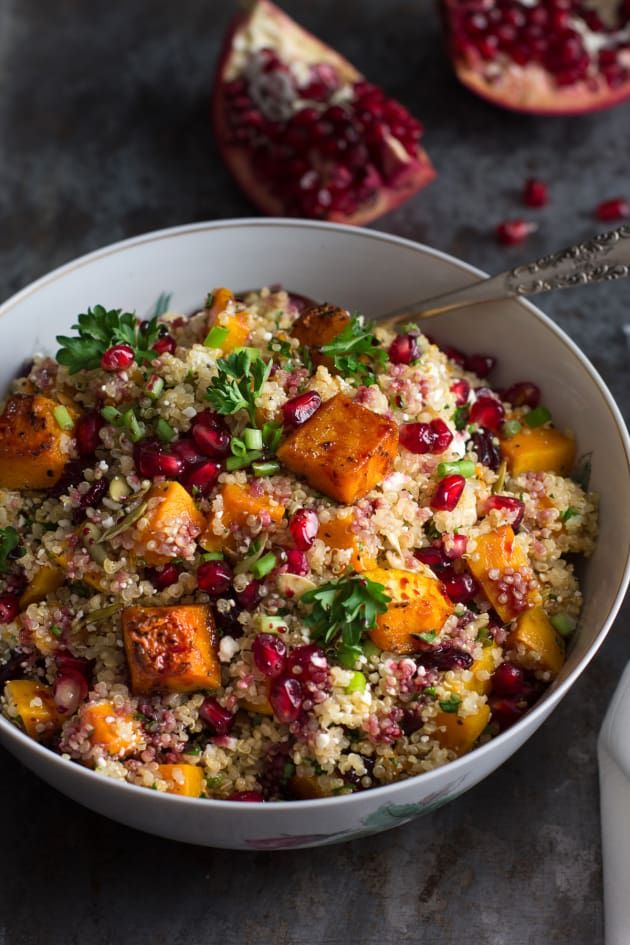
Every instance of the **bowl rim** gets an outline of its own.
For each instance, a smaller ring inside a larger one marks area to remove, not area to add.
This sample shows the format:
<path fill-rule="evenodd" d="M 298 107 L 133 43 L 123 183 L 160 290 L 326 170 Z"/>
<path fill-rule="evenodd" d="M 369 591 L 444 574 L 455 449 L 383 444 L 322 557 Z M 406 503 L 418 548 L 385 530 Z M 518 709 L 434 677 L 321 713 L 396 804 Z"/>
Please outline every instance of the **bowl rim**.
<path fill-rule="evenodd" d="M 607 616 L 594 640 L 577 665 L 561 683 L 548 689 L 539 702 L 512 727 L 471 752 L 432 770 L 362 792 L 338 796 L 282 802 L 244 802 L 210 798 L 193 798 L 162 792 L 154 792 L 147 797 L 166 805 L 192 805 L 200 810 L 236 811 L 249 816 L 265 811 L 278 814 L 307 809 L 359 804 L 368 796 L 376 798 L 394 794 L 421 780 L 424 785 L 442 776 L 445 770 L 452 772 L 454 781 L 461 770 L 469 767 L 471 758 L 481 759 L 512 739 L 540 716 L 550 713 L 592 660 L 609 631 L 623 602 L 630 580 L 630 550 L 629 546 L 622 577 Z M 98 260 L 125 252 L 134 247 L 204 232 L 248 228 L 319 230 L 361 237 L 400 246 L 439 260 L 452 268 L 479 278 L 486 277 L 487 273 L 447 253 L 412 240 L 380 231 L 345 224 L 277 217 L 244 217 L 221 220 L 203 221 L 154 230 L 115 242 L 75 258 L 43 275 L 12 295 L 0 305 L 0 318 L 45 287 Z M 602 377 L 576 344 L 553 320 L 528 300 L 519 298 L 511 300 L 524 307 L 577 358 L 598 389 L 611 415 L 625 451 L 627 468 L 630 475 L 630 437 L 621 413 Z M 84 781 L 88 790 L 98 772 L 58 755 L 14 726 L 0 712 L 0 728 L 13 740 L 54 767 Z M 147 798 L 146 788 L 126 781 L 101 776 L 100 784 L 123 795 L 128 792 L 133 796 Z"/>

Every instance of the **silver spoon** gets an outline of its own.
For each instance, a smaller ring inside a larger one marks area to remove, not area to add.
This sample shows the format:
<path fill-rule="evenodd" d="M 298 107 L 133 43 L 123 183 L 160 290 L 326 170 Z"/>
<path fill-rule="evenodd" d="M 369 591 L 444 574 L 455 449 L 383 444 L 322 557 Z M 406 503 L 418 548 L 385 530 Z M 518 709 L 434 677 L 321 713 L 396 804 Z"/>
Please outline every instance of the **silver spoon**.
<path fill-rule="evenodd" d="M 558 289 L 598 283 L 628 277 L 630 273 L 630 224 L 598 235 L 586 241 L 491 277 L 484 278 L 466 287 L 421 300 L 391 312 L 378 319 L 379 325 L 392 329 L 411 320 L 432 318 L 440 314 L 467 306 L 514 298 L 524 297 Z"/>

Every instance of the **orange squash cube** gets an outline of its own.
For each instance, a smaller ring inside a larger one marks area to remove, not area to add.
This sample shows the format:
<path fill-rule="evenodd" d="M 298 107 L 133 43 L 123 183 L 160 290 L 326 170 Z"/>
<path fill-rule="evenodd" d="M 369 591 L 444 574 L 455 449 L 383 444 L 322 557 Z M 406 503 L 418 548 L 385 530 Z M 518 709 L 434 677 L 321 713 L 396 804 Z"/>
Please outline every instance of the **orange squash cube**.
<path fill-rule="evenodd" d="M 523 609 L 510 590 L 511 585 L 502 583 L 504 578 L 514 572 L 522 572 L 530 581 L 534 577 L 525 554 L 515 542 L 515 534 L 510 526 L 506 525 L 476 538 L 476 546 L 468 561 L 470 571 L 482 587 L 485 595 L 504 622 L 508 622 L 516 618 Z M 534 589 L 528 589 L 526 596 L 526 606 L 532 607 L 540 602 L 540 593 Z"/>
<path fill-rule="evenodd" d="M 351 567 L 357 572 L 362 572 L 376 567 L 376 561 L 361 547 L 358 539 L 352 528 L 354 517 L 352 513 L 344 513 L 320 525 L 317 537 L 323 541 L 331 548 L 338 550 L 352 549 L 352 556 L 350 560 Z"/>
<path fill-rule="evenodd" d="M 312 360 L 316 364 L 322 364 L 332 370 L 333 364 L 332 358 L 322 354 L 319 350 L 322 346 L 330 342 L 341 333 L 351 320 L 349 313 L 344 309 L 328 304 L 323 304 L 305 310 L 295 322 L 291 329 L 292 336 L 298 339 L 301 344 L 311 349 Z"/>
<path fill-rule="evenodd" d="M 377 617 L 377 626 L 370 634 L 372 641 L 383 650 L 405 655 L 415 653 L 419 648 L 417 640 L 413 634 L 432 631 L 439 632 L 447 618 L 453 613 L 454 605 L 443 593 L 438 581 L 422 572 L 412 572 L 399 569 L 374 568 L 363 573 L 365 578 L 383 585 L 391 599 L 387 611 Z"/>
<path fill-rule="evenodd" d="M 73 440 L 58 424 L 54 415 L 57 403 L 41 395 L 31 395 L 15 395 L 10 398 L 0 419 L 0 487 L 12 489 L 47 489 L 57 483 L 70 456 Z M 77 415 L 71 408 L 67 408 L 72 417 Z"/>
<path fill-rule="evenodd" d="M 345 395 L 338 394 L 322 405 L 310 419 L 293 431 L 281 445 L 277 452 L 278 459 L 293 472 L 304 477 L 312 487 L 343 504 L 350 505 L 368 493 L 390 473 L 398 447 L 398 428 L 395 422 L 360 405 Z"/>
<path fill-rule="evenodd" d="M 256 519 L 263 519 L 266 526 L 279 523 L 284 516 L 285 508 L 267 494 L 254 495 L 248 486 L 242 486 L 236 483 L 227 483 L 222 486 L 221 491 L 223 502 L 222 524 L 229 530 L 233 526 L 240 528 L 246 527 L 248 518 L 252 516 Z M 202 547 L 209 551 L 220 550 L 229 540 L 229 536 L 221 536 L 214 533 L 210 522 L 199 540 Z"/>
<path fill-rule="evenodd" d="M 143 517 L 146 521 L 146 525 L 138 530 L 135 545 L 136 554 L 151 566 L 160 566 L 182 553 L 173 537 L 184 530 L 193 540 L 201 533 L 206 524 L 205 518 L 197 508 L 192 497 L 183 486 L 173 480 L 154 484 L 146 495 L 146 501 L 162 500 L 149 508 Z"/>
<path fill-rule="evenodd" d="M 142 748 L 145 744 L 140 723 L 131 713 L 119 710 L 109 701 L 87 705 L 83 711 L 82 721 L 87 725 L 91 744 L 102 748 L 111 756 L 117 758 L 123 758 Z"/>
<path fill-rule="evenodd" d="M 43 600 L 50 594 L 57 590 L 64 582 L 65 576 L 61 569 L 51 566 L 43 566 L 33 577 L 22 594 L 19 601 L 19 606 L 21 611 L 26 609 L 30 604 L 39 602 Z"/>
<path fill-rule="evenodd" d="M 130 606 L 122 611 L 123 636 L 132 692 L 137 695 L 158 692 L 186 692 L 217 688 L 221 683 L 220 665 L 217 654 L 217 636 L 210 606 L 203 604 L 152 607 Z"/>
<path fill-rule="evenodd" d="M 196 765 L 186 764 L 163 764 L 158 766 L 160 777 L 169 783 L 167 793 L 190 797 L 200 797 L 203 791 L 204 779 L 202 768 Z"/>
<path fill-rule="evenodd" d="M 11 680 L 5 684 L 5 694 L 14 707 L 28 735 L 37 740 L 44 740 L 60 729 L 62 721 L 55 704 L 51 688 L 35 681 L 27 680 Z"/>
<path fill-rule="evenodd" d="M 565 656 L 565 649 L 564 642 L 554 628 L 542 607 L 535 607 L 525 612 L 518 618 L 515 629 L 511 632 L 507 639 L 507 646 L 515 650 L 527 669 L 539 669 L 557 675 L 564 664 Z"/>
<path fill-rule="evenodd" d="M 501 451 L 507 462 L 512 476 L 525 472 L 551 472 L 561 475 L 569 475 L 574 462 L 576 450 L 575 440 L 554 428 L 541 427 L 534 429 L 523 428 L 517 435 L 501 441 Z"/>
<path fill-rule="evenodd" d="M 439 711 L 434 720 L 436 727 L 434 737 L 442 746 L 455 752 L 458 756 L 469 752 L 474 746 L 476 742 L 487 726 L 490 718 L 490 710 L 488 704 L 482 703 L 476 713 L 462 718 L 458 714 Z"/>

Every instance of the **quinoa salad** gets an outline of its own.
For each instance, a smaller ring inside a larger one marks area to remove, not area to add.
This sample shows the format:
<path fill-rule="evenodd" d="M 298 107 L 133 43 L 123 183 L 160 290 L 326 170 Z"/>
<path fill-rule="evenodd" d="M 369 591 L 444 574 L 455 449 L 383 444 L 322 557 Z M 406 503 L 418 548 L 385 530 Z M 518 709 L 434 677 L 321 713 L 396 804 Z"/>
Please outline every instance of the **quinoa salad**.
<path fill-rule="evenodd" d="M 443 347 L 411 325 L 397 335 L 333 304 L 319 304 L 275 287 L 239 296 L 219 287 L 191 317 L 172 311 L 162 296 L 151 319 L 95 305 L 59 341 L 56 357 L 36 355 L 5 397 L 0 418 L 0 710 L 9 721 L 59 755 L 111 778 L 175 795 L 257 802 L 291 801 L 357 792 L 427 772 L 481 745 L 520 719 L 559 673 L 579 617 L 582 596 L 574 571 L 575 558 L 593 552 L 597 527 L 597 498 L 588 491 L 588 466 L 569 430 L 557 428 L 536 384 L 522 380 L 501 391 L 491 386 L 494 358 Z"/>

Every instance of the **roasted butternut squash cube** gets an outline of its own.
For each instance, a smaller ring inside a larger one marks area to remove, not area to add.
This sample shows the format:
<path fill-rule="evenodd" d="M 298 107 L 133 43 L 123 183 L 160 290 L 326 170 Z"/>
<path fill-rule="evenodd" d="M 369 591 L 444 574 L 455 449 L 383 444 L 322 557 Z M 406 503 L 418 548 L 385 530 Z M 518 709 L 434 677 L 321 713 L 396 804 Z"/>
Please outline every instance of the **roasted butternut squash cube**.
<path fill-rule="evenodd" d="M 19 602 L 20 610 L 25 610 L 30 604 L 42 601 L 50 594 L 57 590 L 64 582 L 65 578 L 64 572 L 59 568 L 51 566 L 44 566 L 36 573 L 22 594 Z"/>
<path fill-rule="evenodd" d="M 390 473 L 398 447 L 398 429 L 396 423 L 358 404 L 345 395 L 339 394 L 323 404 L 310 419 L 293 431 L 281 445 L 277 452 L 278 459 L 293 472 L 304 477 L 313 488 L 344 504 L 350 505 L 368 493 Z"/>
<path fill-rule="evenodd" d="M 486 703 L 482 703 L 474 714 L 461 717 L 457 714 L 439 711 L 434 720 L 436 727 L 434 736 L 444 748 L 450 749 L 458 755 L 463 755 L 471 750 L 487 726 L 490 718 L 490 709 Z"/>
<path fill-rule="evenodd" d="M 414 634 L 432 631 L 439 632 L 445 621 L 453 612 L 454 608 L 452 603 L 444 594 L 438 581 L 424 573 L 393 569 L 375 568 L 363 573 L 365 577 L 384 586 L 391 599 L 387 611 L 377 617 L 377 627 L 370 634 L 372 641 L 383 650 L 401 654 L 412 654 L 420 648 Z"/>
<path fill-rule="evenodd" d="M 538 590 L 527 586 L 522 596 L 519 587 L 512 579 L 514 575 L 528 584 L 534 580 L 534 576 L 525 554 L 519 545 L 515 543 L 515 534 L 510 526 L 506 525 L 476 538 L 476 547 L 467 561 L 471 572 L 481 586 L 485 595 L 504 622 L 509 622 L 515 618 L 525 609 L 540 603 L 540 594 Z"/>
<path fill-rule="evenodd" d="M 57 424 L 54 414 L 57 403 L 39 394 L 31 395 L 15 395 L 10 398 L 0 419 L 0 487 L 12 489 L 48 489 L 59 481 L 72 449 L 72 437 Z M 71 416 L 76 413 L 70 409 Z"/>
<path fill-rule="evenodd" d="M 344 309 L 328 304 L 323 304 L 306 309 L 295 322 L 291 329 L 292 336 L 298 339 L 301 344 L 311 349 L 311 355 L 315 364 L 323 364 L 330 369 L 333 365 L 332 359 L 318 351 L 322 346 L 327 344 L 337 337 L 351 321 L 349 313 Z"/>
<path fill-rule="evenodd" d="M 326 796 L 325 792 L 319 784 L 316 776 L 300 775 L 294 775 L 289 782 L 289 791 L 292 798 L 299 800 L 305 800 L 321 798 Z"/>
<path fill-rule="evenodd" d="M 500 660 L 500 648 L 495 645 L 484 647 L 479 658 L 474 660 L 470 668 L 471 677 L 467 682 L 465 688 L 475 691 L 483 695 L 489 694 L 492 684 L 492 676 L 496 666 Z"/>
<path fill-rule="evenodd" d="M 225 311 L 232 302 L 233 304 L 235 297 L 231 290 L 224 287 L 219 287 L 212 290 L 211 294 L 211 305 L 209 311 L 209 319 L 212 320 L 219 314 Z"/>
<path fill-rule="evenodd" d="M 117 758 L 123 758 L 144 747 L 144 739 L 140 723 L 131 713 L 116 709 L 113 703 L 107 701 L 87 705 L 82 714 L 82 721 L 86 724 L 91 745 L 103 748 L 111 756 Z"/>
<path fill-rule="evenodd" d="M 258 495 L 252 492 L 249 486 L 242 486 L 236 483 L 227 483 L 222 486 L 221 493 L 223 504 L 223 512 L 221 518 L 222 525 L 229 530 L 233 526 L 241 528 L 245 527 L 250 516 L 258 520 L 262 520 L 266 528 L 273 523 L 278 524 L 284 516 L 285 508 L 266 493 Z M 225 544 L 229 544 L 229 536 L 217 535 L 213 530 L 213 524 L 211 520 L 199 540 L 200 544 L 208 551 L 220 550 Z"/>
<path fill-rule="evenodd" d="M 501 441 L 501 451 L 507 462 L 512 476 L 525 472 L 553 472 L 559 475 L 569 475 L 575 459 L 576 446 L 575 440 L 554 428 L 541 427 L 533 429 L 525 428 L 516 435 Z"/>
<path fill-rule="evenodd" d="M 184 487 L 173 480 L 154 484 L 145 496 L 149 507 L 140 522 L 145 522 L 144 526 L 136 529 L 135 553 L 151 566 L 161 566 L 172 558 L 182 556 L 182 547 L 180 543 L 182 534 L 192 540 L 200 534 L 206 525 L 205 517 L 197 508 L 192 497 Z"/>
<path fill-rule="evenodd" d="M 158 766 L 160 777 L 169 783 L 167 793 L 190 797 L 200 797 L 203 791 L 204 779 L 202 768 L 196 765 L 186 764 L 163 764 Z"/>
<path fill-rule="evenodd" d="M 137 695 L 158 692 L 185 692 L 217 688 L 221 682 L 220 666 L 217 654 L 217 636 L 210 606 L 203 604 L 152 607 L 130 606 L 122 611 L 122 622 L 125 651 L 130 675 L 132 692 Z"/>
<path fill-rule="evenodd" d="M 362 548 L 357 536 L 353 530 L 354 513 L 343 513 L 321 524 L 317 536 L 331 548 L 338 550 L 352 549 L 350 564 L 355 571 L 362 572 L 376 567 L 376 561 Z"/>
<path fill-rule="evenodd" d="M 27 734 L 37 740 L 45 740 L 60 729 L 62 720 L 56 708 L 51 688 L 35 681 L 27 680 L 11 680 L 5 684 L 5 695 L 14 708 L 22 723 Z"/>
<path fill-rule="evenodd" d="M 507 639 L 507 646 L 515 650 L 524 666 L 529 669 L 539 669 L 557 675 L 564 664 L 565 656 L 565 649 L 564 642 L 554 628 L 542 607 L 535 607 L 525 612 L 518 618 L 515 629 L 511 632 Z"/>

